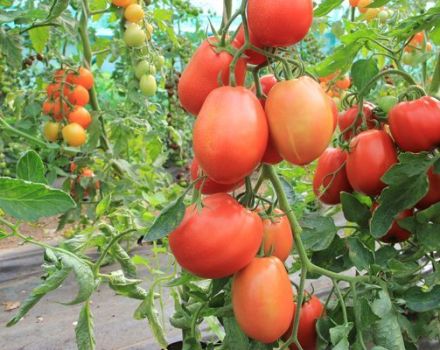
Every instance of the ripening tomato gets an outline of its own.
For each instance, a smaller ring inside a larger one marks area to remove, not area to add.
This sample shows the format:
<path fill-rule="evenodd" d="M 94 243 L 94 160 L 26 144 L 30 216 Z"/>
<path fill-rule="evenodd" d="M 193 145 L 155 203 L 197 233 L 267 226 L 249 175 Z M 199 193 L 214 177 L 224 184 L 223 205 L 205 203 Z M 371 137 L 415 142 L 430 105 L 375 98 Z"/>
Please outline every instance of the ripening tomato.
<path fill-rule="evenodd" d="M 341 202 L 340 197 L 340 192 L 352 192 L 352 188 L 348 180 L 346 172 L 346 167 L 347 153 L 341 149 L 337 148 L 332 148 L 330 147 L 325 150 L 323 154 L 319 158 L 313 181 L 313 189 L 316 196 L 323 203 L 331 205 L 339 204 Z"/>
<path fill-rule="evenodd" d="M 135 76 L 139 79 L 145 74 L 149 74 L 153 75 L 156 74 L 156 68 L 154 64 L 150 63 L 146 60 L 142 60 L 136 64 L 134 71 L 135 72 Z"/>
<path fill-rule="evenodd" d="M 84 106 L 89 103 L 89 93 L 86 88 L 85 88 L 81 85 L 77 85 L 75 86 L 70 88 L 68 92 L 67 97 L 70 103 L 74 105 L 83 106 Z"/>
<path fill-rule="evenodd" d="M 124 15 L 127 21 L 136 23 L 140 21 L 144 18 L 144 12 L 142 8 L 143 7 L 138 4 L 131 4 L 125 8 Z"/>
<path fill-rule="evenodd" d="M 364 16 L 364 18 L 368 21 L 370 21 L 376 18 L 380 12 L 382 10 L 379 8 L 369 8 L 365 11 Z"/>
<path fill-rule="evenodd" d="M 47 115 L 50 115 L 52 112 L 54 105 L 50 100 L 45 100 L 43 103 L 42 108 L 42 112 Z"/>
<path fill-rule="evenodd" d="M 374 0 L 359 0 L 358 4 L 357 6 L 360 12 L 360 13 L 364 13 L 368 10 L 367 6 L 371 4 Z"/>
<path fill-rule="evenodd" d="M 302 40 L 308 32 L 312 24 L 313 18 L 313 5 L 312 0 L 279 0 L 275 1 L 259 0 L 249 0 L 247 9 L 249 29 L 253 34 L 257 42 L 264 46 L 275 47 L 283 47 L 290 46 Z"/>
<path fill-rule="evenodd" d="M 298 332 L 298 340 L 304 350 L 315 350 L 316 348 L 317 335 L 316 328 L 316 324 L 319 318 L 321 318 L 325 311 L 324 307 L 319 298 L 313 295 L 310 299 L 304 302 L 301 308 L 299 325 Z M 283 337 L 284 339 L 288 339 L 292 333 L 294 320 L 292 317 L 292 323 L 289 329 Z M 291 350 L 297 350 L 297 346 L 293 344 L 289 346 Z M 297 305 L 295 302 L 294 307 L 294 312 L 295 314 Z"/>
<path fill-rule="evenodd" d="M 292 319 L 294 306 L 293 297 L 293 293 L 288 274 L 282 262 L 276 257 L 255 258 L 245 267 L 234 276 L 232 284 L 232 304 L 235 317 L 240 327 L 245 334 L 251 338 L 264 343 L 272 343 L 281 337 L 288 329 Z"/>
<path fill-rule="evenodd" d="M 270 133 L 276 148 L 283 159 L 297 165 L 303 165 L 308 164 L 320 156 L 332 139 L 334 121 L 332 107 L 327 96 L 318 83 L 309 77 L 304 76 L 298 79 L 278 82 L 271 90 L 266 101 L 266 112 L 269 123 Z"/>
<path fill-rule="evenodd" d="M 234 190 L 242 185 L 243 181 L 233 184 L 220 184 L 207 177 L 205 179 L 198 181 L 195 185 L 196 188 L 201 191 L 202 194 L 211 194 L 225 192 L 229 192 Z M 200 169 L 198 162 L 195 157 L 192 162 L 190 171 L 191 175 L 191 180 L 194 181 L 201 176 Z"/>
<path fill-rule="evenodd" d="M 417 203 L 416 207 L 419 209 L 425 209 L 438 202 L 440 202 L 440 174 L 438 174 L 434 173 L 432 167 L 428 172 L 428 176 L 429 186 L 428 193 Z"/>
<path fill-rule="evenodd" d="M 343 78 L 336 81 L 336 86 L 341 89 L 343 90 L 347 90 L 351 85 L 351 81 L 350 77 L 346 76 L 343 77 Z"/>
<path fill-rule="evenodd" d="M 392 135 L 399 147 L 403 150 L 413 152 L 430 151 L 440 145 L 440 101 L 430 96 L 425 96 L 413 101 L 404 101 L 394 106 L 389 113 L 389 123 Z"/>
<path fill-rule="evenodd" d="M 261 218 L 255 213 L 243 207 L 230 195 L 223 193 L 219 193 L 204 197 L 202 210 L 193 205 L 187 208 L 183 221 L 169 236 L 169 242 L 171 250 L 179 264 L 194 275 L 204 278 L 221 278 L 231 275 L 249 264 L 256 254 L 262 242 L 263 234 L 263 226 Z"/>
<path fill-rule="evenodd" d="M 82 126 L 76 123 L 72 123 L 67 125 L 62 129 L 62 135 L 64 140 L 69 146 L 78 147 L 82 145 L 86 142 L 86 132 Z"/>
<path fill-rule="evenodd" d="M 71 73 L 69 73 L 66 79 L 70 84 L 83 86 L 85 89 L 89 90 L 93 87 L 94 83 L 94 78 L 92 72 L 86 68 L 82 67 L 80 67 L 77 72 Z"/>
<path fill-rule="evenodd" d="M 132 47 L 139 47 L 143 45 L 144 45 L 146 38 L 147 40 L 147 34 L 136 24 L 132 23 L 128 25 L 127 26 L 123 38 L 127 46 Z"/>
<path fill-rule="evenodd" d="M 414 214 L 414 209 L 407 209 L 397 215 L 394 220 L 391 227 L 383 237 L 379 238 L 380 241 L 387 243 L 397 243 L 405 241 L 411 236 L 411 232 L 408 231 L 402 228 L 398 225 L 398 221 L 409 217 Z M 373 203 L 371 210 L 373 214 L 379 205 L 377 203 Z"/>
<path fill-rule="evenodd" d="M 268 59 L 264 55 L 253 50 L 248 49 L 244 53 L 247 57 L 246 61 L 250 64 L 257 65 L 264 63 Z M 244 30 L 243 26 L 240 26 L 240 28 L 236 36 L 235 40 L 238 49 L 242 47 L 244 45 L 245 41 L 245 37 Z M 252 45 L 259 48 L 262 48 L 262 46 L 256 42 L 254 36 L 250 30 L 249 31 L 249 38 Z M 234 43 L 233 44 L 235 47 Z"/>
<path fill-rule="evenodd" d="M 346 167 L 347 174 L 350 184 L 354 190 L 367 195 L 374 196 L 379 194 L 386 185 L 380 180 L 384 174 L 397 162 L 397 153 L 391 137 L 385 131 L 379 130 L 368 130 L 361 133 L 352 139 L 350 143 L 350 151 L 347 158 Z"/>
<path fill-rule="evenodd" d="M 54 141 L 58 140 L 60 129 L 60 124 L 55 122 L 46 122 L 44 126 L 43 131 L 44 136 L 47 140 L 51 142 L 56 142 Z"/>
<path fill-rule="evenodd" d="M 218 183 L 229 184 L 237 183 L 252 173 L 261 161 L 268 142 L 268 127 L 264 110 L 255 95 L 249 90 L 242 87 L 235 87 L 225 86 L 216 89 L 210 93 L 205 102 L 194 125 L 193 140 L 194 153 L 206 175 Z"/>
<path fill-rule="evenodd" d="M 120 7 L 124 7 L 128 6 L 131 2 L 131 0 L 112 0 L 112 4 L 114 4 L 116 6 Z"/>
<path fill-rule="evenodd" d="M 344 134 L 343 136 L 345 140 L 351 139 L 353 134 L 351 129 L 357 117 L 358 111 L 359 110 L 357 104 L 346 111 L 339 114 L 338 121 L 339 130 Z M 374 105 L 366 101 L 363 106 L 363 112 L 365 116 L 367 122 L 367 126 L 370 130 L 376 126 L 375 119 L 376 117 L 373 111 L 375 107 Z M 362 125 L 362 118 L 359 118 L 356 123 L 356 129 Z"/>
<path fill-rule="evenodd" d="M 76 123 L 80 125 L 85 129 L 87 129 L 91 123 L 92 122 L 92 118 L 90 114 L 84 107 L 80 106 L 75 106 L 73 110 L 68 114 L 68 119 L 69 123 Z"/>
<path fill-rule="evenodd" d="M 293 247 L 293 233 L 288 219 L 284 212 L 278 209 L 275 209 L 272 216 L 263 220 L 264 230 L 263 243 L 265 255 L 277 256 L 282 262 L 286 261 Z"/>
<path fill-rule="evenodd" d="M 220 86 L 218 80 L 219 78 L 224 85 L 229 85 L 229 66 L 233 58 L 231 54 L 226 51 L 216 52 L 216 48 L 213 46 L 218 40 L 212 37 L 204 41 L 201 45 L 195 52 L 181 75 L 178 85 L 178 94 L 181 105 L 188 112 L 194 115 L 198 114 L 205 100 L 211 91 Z M 246 72 L 246 61 L 243 59 L 239 59 L 236 66 L 235 73 L 236 81 L 238 85 L 243 85 Z"/>
<path fill-rule="evenodd" d="M 57 121 L 60 121 L 69 113 L 70 109 L 67 103 L 64 101 L 59 97 L 54 100 L 53 104 L 52 113 L 53 118 Z"/>

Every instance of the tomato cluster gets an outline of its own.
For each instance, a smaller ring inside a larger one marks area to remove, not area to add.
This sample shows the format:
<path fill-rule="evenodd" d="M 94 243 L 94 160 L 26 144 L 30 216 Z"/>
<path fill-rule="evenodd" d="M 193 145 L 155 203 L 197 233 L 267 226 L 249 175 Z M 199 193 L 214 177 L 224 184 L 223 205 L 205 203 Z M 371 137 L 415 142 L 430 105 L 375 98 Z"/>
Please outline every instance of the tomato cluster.
<path fill-rule="evenodd" d="M 392 11 L 384 7 L 369 8 L 368 6 L 374 2 L 374 0 L 349 0 L 351 6 L 356 7 L 363 16 L 364 20 L 370 21 L 377 18 L 381 21 L 379 22 L 385 23 L 392 14 Z"/>
<path fill-rule="evenodd" d="M 419 58 L 423 58 L 423 53 L 430 53 L 433 49 L 432 43 L 428 41 L 426 37 L 424 32 L 418 32 L 413 36 L 404 49 L 404 53 L 402 57 L 402 62 L 407 65 L 414 65 L 419 62 Z"/>
<path fill-rule="evenodd" d="M 94 78 L 92 73 L 86 67 L 79 67 L 79 69 L 75 69 L 68 67 L 54 72 L 53 78 L 53 82 L 46 87 L 47 99 L 43 102 L 42 109 L 43 113 L 52 117 L 54 121 L 50 121 L 45 124 L 43 128 L 43 133 L 46 139 L 51 142 L 56 142 L 60 137 L 60 132 L 64 140 L 69 146 L 79 147 L 85 143 L 87 137 L 86 130 L 92 122 L 92 117 L 89 111 L 84 107 L 90 102 L 89 91 L 94 85 Z"/>

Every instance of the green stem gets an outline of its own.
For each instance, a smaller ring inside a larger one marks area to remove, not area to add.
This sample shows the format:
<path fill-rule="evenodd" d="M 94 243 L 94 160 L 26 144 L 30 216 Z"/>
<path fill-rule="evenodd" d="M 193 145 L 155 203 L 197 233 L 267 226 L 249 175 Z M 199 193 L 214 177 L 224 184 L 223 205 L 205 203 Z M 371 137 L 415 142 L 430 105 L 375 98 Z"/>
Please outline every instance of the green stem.
<path fill-rule="evenodd" d="M 232 0 L 223 0 L 223 15 L 221 27 L 221 31 L 224 28 L 227 23 L 229 23 L 232 13 Z"/>
<path fill-rule="evenodd" d="M 341 306 L 343 316 L 343 320 L 345 325 L 348 324 L 348 319 L 346 307 L 344 299 L 340 290 L 338 282 L 334 279 L 332 281 L 340 304 Z"/>
<path fill-rule="evenodd" d="M 23 137 L 43 148 L 47 148 L 47 144 L 44 142 L 35 137 L 15 128 L 8 123 L 4 118 L 3 114 L 0 113 L 0 123 L 3 124 L 3 125 L 6 130 Z"/>
<path fill-rule="evenodd" d="M 436 94 L 440 88 L 440 53 L 439 53 L 436 64 L 434 73 L 433 74 L 433 78 L 429 88 L 429 92 L 432 94 Z"/>
<path fill-rule="evenodd" d="M 367 349 L 364 342 L 362 330 L 363 327 L 361 319 L 359 304 L 357 296 L 356 282 L 352 282 L 350 283 L 352 294 L 353 302 L 355 318 L 355 322 L 356 328 L 357 338 L 363 350 Z"/>

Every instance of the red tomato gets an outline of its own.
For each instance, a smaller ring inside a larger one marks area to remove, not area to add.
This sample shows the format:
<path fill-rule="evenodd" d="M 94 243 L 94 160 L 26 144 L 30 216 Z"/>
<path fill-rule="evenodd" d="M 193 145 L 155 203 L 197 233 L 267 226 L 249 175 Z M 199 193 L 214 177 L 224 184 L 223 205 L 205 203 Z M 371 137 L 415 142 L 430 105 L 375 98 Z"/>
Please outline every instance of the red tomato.
<path fill-rule="evenodd" d="M 226 184 L 234 184 L 251 174 L 260 162 L 267 146 L 268 138 L 268 128 L 265 113 L 259 101 L 251 91 L 242 87 L 233 87 L 225 86 L 216 89 L 210 93 L 205 102 L 194 125 L 193 141 L 194 153 L 200 165 L 209 178 L 219 183 Z"/>
<path fill-rule="evenodd" d="M 65 76 L 65 71 L 63 69 L 59 69 L 54 72 L 54 81 L 59 82 L 61 82 Z"/>
<path fill-rule="evenodd" d="M 270 133 L 277 150 L 284 159 L 296 165 L 303 165 L 308 164 L 320 156 L 327 147 L 332 138 L 334 121 L 333 116 L 332 107 L 327 96 L 318 83 L 309 77 L 304 76 L 298 79 L 278 82 L 271 90 L 266 102 L 266 111 L 270 129 Z"/>
<path fill-rule="evenodd" d="M 262 90 L 262 91 L 266 96 L 266 98 L 273 87 L 278 82 L 276 78 L 273 74 L 268 74 L 266 75 L 265 75 L 260 78 L 260 82 Z M 265 99 L 261 99 L 260 102 L 261 102 L 263 107 L 265 107 Z"/>
<path fill-rule="evenodd" d="M 440 101 L 429 96 L 425 96 L 417 100 L 400 102 L 392 108 L 389 114 L 389 123 L 392 135 L 397 144 L 402 150 L 411 152 L 430 151 L 440 145 Z"/>
<path fill-rule="evenodd" d="M 220 278 L 228 276 L 238 271 L 250 263 L 256 254 L 262 242 L 263 232 L 263 226 L 262 221 L 256 213 L 248 210 L 242 206 L 230 195 L 223 193 L 219 193 L 206 197 L 203 201 L 203 207 L 200 211 L 194 204 L 187 208 L 183 221 L 169 236 L 170 247 L 178 263 L 185 269 L 197 276 L 205 278 Z"/>
<path fill-rule="evenodd" d="M 235 275 L 232 284 L 232 303 L 235 316 L 240 327 L 246 335 L 254 339 L 263 343 L 272 343 L 282 336 L 288 328 L 292 320 L 294 304 L 293 301 L 293 292 L 290 283 L 289 277 L 283 264 L 277 257 L 266 257 L 262 258 L 254 258 L 251 263 Z"/>
<path fill-rule="evenodd" d="M 300 313 L 300 318 L 298 332 L 298 340 L 304 350 L 316 350 L 316 342 L 317 338 L 316 325 L 317 320 L 322 317 L 323 313 L 325 312 L 324 307 L 319 298 L 313 295 L 311 298 L 302 305 Z M 292 332 L 294 319 L 289 329 L 286 333 L 283 338 L 288 339 Z M 297 350 L 297 346 L 293 344 L 289 346 L 291 350 Z M 294 305 L 294 314 L 296 311 L 296 302 Z"/>
<path fill-rule="evenodd" d="M 346 76 L 343 77 L 343 78 L 336 81 L 336 86 L 341 89 L 343 90 L 347 90 L 351 85 L 351 81 L 350 77 Z"/>
<path fill-rule="evenodd" d="M 80 106 L 75 106 L 73 110 L 68 114 L 68 119 L 69 123 L 77 123 L 83 127 L 85 129 L 87 129 L 90 125 L 92 121 L 92 118 L 90 114 L 84 107 Z"/>
<path fill-rule="evenodd" d="M 344 135 L 344 139 L 347 140 L 351 139 L 353 134 L 351 128 L 356 119 L 358 112 L 358 105 L 352 107 L 345 112 L 339 114 L 338 125 L 340 130 Z M 376 116 L 374 115 L 373 110 L 375 107 L 374 105 L 366 101 L 364 104 L 363 110 L 367 123 L 367 127 L 370 129 L 374 128 L 376 125 L 374 121 Z M 356 129 L 360 127 L 362 123 L 362 119 L 359 119 L 356 124 Z"/>
<path fill-rule="evenodd" d="M 54 106 L 53 102 L 49 101 L 51 100 L 46 100 L 43 102 L 42 109 L 43 113 L 49 115 L 51 114 Z"/>
<path fill-rule="evenodd" d="M 59 96 L 60 94 L 61 84 L 59 83 L 51 83 L 53 84 L 49 84 L 46 88 L 48 98 L 49 97 L 55 98 Z"/>
<path fill-rule="evenodd" d="M 70 109 L 66 102 L 61 100 L 59 96 L 53 101 L 52 115 L 55 120 L 60 121 L 66 116 L 67 116 L 70 110 Z"/>
<path fill-rule="evenodd" d="M 247 62 L 254 65 L 258 65 L 263 63 L 266 62 L 267 57 L 253 50 L 247 50 L 243 53 L 249 58 L 247 58 Z M 240 28 L 235 38 L 235 40 L 237 44 L 237 48 L 241 48 L 244 44 L 245 42 L 245 38 L 243 26 L 240 26 Z M 257 43 L 252 32 L 249 32 L 249 36 L 251 44 L 256 47 L 261 48 L 263 47 Z"/>
<path fill-rule="evenodd" d="M 85 106 L 89 101 L 89 94 L 86 88 L 85 88 L 81 85 L 77 85 L 69 89 L 67 96 L 68 99 L 71 104 L 81 106 Z"/>
<path fill-rule="evenodd" d="M 93 87 L 94 82 L 94 78 L 93 75 L 90 70 L 87 69 L 83 67 L 80 67 L 78 71 L 78 72 L 73 73 L 69 73 L 66 79 L 69 83 L 76 85 L 80 85 L 89 90 Z"/>
<path fill-rule="evenodd" d="M 277 256 L 283 263 L 287 259 L 290 254 L 293 247 L 293 233 L 288 219 L 284 212 L 278 209 L 274 209 L 274 216 L 263 220 L 264 230 L 263 242 L 265 255 Z"/>
<path fill-rule="evenodd" d="M 404 219 L 413 215 L 415 211 L 412 209 L 407 209 L 397 215 L 397 216 L 393 222 L 391 227 L 385 235 L 378 240 L 387 243 L 396 243 L 405 241 L 411 236 L 411 232 L 408 231 L 402 228 L 398 225 L 398 221 Z M 373 203 L 371 210 L 373 213 L 379 205 L 377 203 Z"/>
<path fill-rule="evenodd" d="M 233 58 L 231 54 L 226 51 L 216 53 L 216 47 L 212 46 L 217 40 L 211 37 L 204 41 L 194 54 L 183 72 L 178 84 L 178 94 L 182 107 L 188 112 L 194 115 L 198 114 L 205 100 L 211 91 L 219 87 L 218 80 L 220 78 L 224 85 L 229 85 L 229 66 Z M 237 84 L 241 86 L 244 82 L 246 71 L 246 61 L 243 59 L 239 59 L 236 66 L 235 73 Z"/>
<path fill-rule="evenodd" d="M 359 1 L 360 0 L 349 0 L 350 4 L 352 7 L 356 7 L 358 5 Z"/>
<path fill-rule="evenodd" d="M 326 204 L 333 205 L 341 203 L 340 196 L 340 192 L 352 192 L 352 188 L 347 177 L 345 164 L 347 159 L 347 153 L 339 148 L 329 148 L 320 156 L 313 181 L 313 189 L 315 194 L 320 201 Z"/>
<path fill-rule="evenodd" d="M 385 131 L 379 130 L 368 130 L 361 133 L 352 139 L 350 143 L 350 151 L 347 158 L 346 169 L 349 182 L 354 190 L 372 196 L 378 195 L 386 185 L 381 180 L 382 176 L 397 162 L 397 153 L 391 137 Z"/>
<path fill-rule="evenodd" d="M 423 209 L 427 208 L 436 203 L 440 201 L 440 174 L 436 174 L 434 173 L 432 167 L 428 172 L 429 189 L 427 194 L 419 201 L 416 206 L 419 209 Z"/>
<path fill-rule="evenodd" d="M 201 194 L 211 194 L 223 192 L 229 192 L 234 190 L 242 185 L 243 181 L 233 184 L 220 184 L 216 182 L 211 179 L 206 177 L 206 178 L 197 182 L 195 186 L 199 191 L 202 185 Z M 194 158 L 191 165 L 191 180 L 194 181 L 201 175 L 199 172 L 200 170 L 198 162 L 196 158 Z"/>
<path fill-rule="evenodd" d="M 284 47 L 292 45 L 302 40 L 308 32 L 312 24 L 313 18 L 313 5 L 312 0 L 279 0 L 275 1 L 259 0 L 249 0 L 247 9 L 249 30 L 251 30 L 257 42 L 264 46 L 275 47 Z"/>

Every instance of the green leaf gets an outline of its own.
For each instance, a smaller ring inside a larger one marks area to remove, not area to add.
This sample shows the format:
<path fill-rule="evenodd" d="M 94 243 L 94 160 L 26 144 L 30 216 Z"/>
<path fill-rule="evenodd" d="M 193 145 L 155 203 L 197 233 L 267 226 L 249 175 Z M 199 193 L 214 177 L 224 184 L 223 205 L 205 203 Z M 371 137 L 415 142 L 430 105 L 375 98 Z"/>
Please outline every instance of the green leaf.
<path fill-rule="evenodd" d="M 391 300 L 389 296 L 385 291 L 381 290 L 380 290 L 378 294 L 378 296 L 373 302 L 371 305 L 371 308 L 375 315 L 376 315 L 381 318 L 382 318 L 386 315 L 391 312 L 392 308 L 392 305 Z"/>
<path fill-rule="evenodd" d="M 330 336 L 331 342 L 333 345 L 332 349 L 335 350 L 349 350 L 349 345 L 348 337 L 350 332 L 353 327 L 353 323 L 349 322 L 349 323 L 343 325 L 339 325 L 334 327 L 330 329 Z"/>
<path fill-rule="evenodd" d="M 41 53 L 42 53 L 49 39 L 50 35 L 50 31 L 49 26 L 42 26 L 40 27 L 35 27 L 29 30 L 29 34 L 32 44 L 32 45 L 36 52 Z"/>
<path fill-rule="evenodd" d="M 367 269 L 373 260 L 373 256 L 371 252 L 366 248 L 359 238 L 355 237 L 348 237 L 347 242 L 349 251 L 349 255 L 350 259 L 359 271 Z"/>
<path fill-rule="evenodd" d="M 67 211 L 72 208 L 76 208 L 76 204 L 70 196 L 61 190 L 54 189 L 42 184 L 32 183 L 19 179 L 15 179 L 0 177 L 0 208 L 10 215 L 21 220 L 34 221 L 42 217 L 53 216 Z"/>
<path fill-rule="evenodd" d="M 301 235 L 301 238 L 304 244 L 305 248 L 314 251 L 320 251 L 324 250 L 329 247 L 333 240 L 337 232 L 337 229 L 332 218 L 313 215 L 305 218 L 302 225 L 304 230 Z"/>
<path fill-rule="evenodd" d="M 375 0 L 374 2 L 367 6 L 365 7 L 370 8 L 377 8 L 381 7 L 385 5 L 392 0 Z"/>
<path fill-rule="evenodd" d="M 16 315 L 7 323 L 8 327 L 15 325 L 30 310 L 35 304 L 49 292 L 54 290 L 59 287 L 66 278 L 71 270 L 71 268 L 67 266 L 64 266 L 60 269 L 56 270 L 49 275 L 40 285 L 33 289 L 30 294 L 22 304 Z"/>
<path fill-rule="evenodd" d="M 94 334 L 94 327 L 93 316 L 91 312 L 88 300 L 81 309 L 77 325 L 75 328 L 76 338 L 78 349 L 83 350 L 91 350 L 95 349 L 95 343 L 96 345 Z"/>
<path fill-rule="evenodd" d="M 372 59 L 360 59 L 353 64 L 351 70 L 351 74 L 353 85 L 358 89 L 356 90 L 361 91 L 373 77 L 379 73 L 379 68 L 378 68 L 376 60 Z M 370 88 L 366 92 L 366 94 L 375 87 L 375 83 L 374 85 L 370 85 Z"/>
<path fill-rule="evenodd" d="M 407 307 L 412 310 L 416 312 L 425 312 L 440 309 L 440 286 L 438 285 L 428 292 L 424 292 L 418 287 L 413 287 L 408 290 L 403 296 L 403 298 L 406 302 Z"/>
<path fill-rule="evenodd" d="M 224 339 L 224 344 L 225 349 L 250 349 L 249 339 L 242 331 L 238 325 L 234 317 L 227 317 L 223 319 L 223 323 L 226 335 Z"/>
<path fill-rule="evenodd" d="M 53 0 L 47 19 L 48 20 L 50 20 L 59 17 L 67 8 L 69 4 L 69 0 Z"/>
<path fill-rule="evenodd" d="M 21 45 L 22 41 L 22 37 L 19 35 L 18 31 L 11 30 L 5 31 L 6 26 L 0 26 L 0 52 L 6 56 L 8 64 L 18 69 L 21 67 L 22 60 L 22 56 L 21 52 L 22 48 Z"/>
<path fill-rule="evenodd" d="M 405 347 L 403 337 L 398 321 L 396 313 L 393 311 L 384 316 L 381 320 L 378 321 L 373 325 L 372 330 L 375 345 L 383 347 L 389 350 L 405 350 Z"/>
<path fill-rule="evenodd" d="M 317 17 L 321 17 L 326 15 L 334 9 L 338 7 L 342 4 L 343 0 L 323 0 L 319 5 L 314 11 L 314 16 Z"/>
<path fill-rule="evenodd" d="M 147 233 L 144 238 L 145 241 L 153 241 L 162 238 L 166 236 L 179 226 L 179 225 L 183 219 L 185 212 L 185 207 L 183 201 L 183 196 L 178 198 L 178 199 L 162 210 L 158 217 L 154 221 L 151 227 Z"/>
<path fill-rule="evenodd" d="M 297 199 L 297 196 L 292 186 L 283 176 L 279 176 L 281 183 L 281 184 L 286 195 L 286 197 L 290 206 L 292 206 L 296 203 Z"/>
<path fill-rule="evenodd" d="M 147 292 L 143 288 L 139 287 L 139 284 L 142 283 L 142 280 L 136 279 L 130 279 L 125 277 L 123 271 L 119 270 L 111 272 L 111 277 L 109 282 L 109 286 L 119 295 L 130 297 L 130 298 L 143 300 L 148 296 Z"/>
<path fill-rule="evenodd" d="M 385 183 L 389 185 L 395 185 L 406 182 L 408 178 L 409 179 L 415 176 L 425 175 L 430 167 L 431 167 L 434 161 L 427 153 L 421 153 L 417 154 L 411 153 L 401 153 L 398 158 L 399 158 L 399 162 L 390 169 L 382 178 Z"/>
<path fill-rule="evenodd" d="M 341 202 L 343 211 L 345 218 L 350 222 L 358 223 L 357 224 L 362 227 L 368 227 L 368 222 L 371 217 L 371 212 L 369 207 L 365 204 L 361 202 L 353 195 L 349 193 L 342 192 L 341 197 Z"/>
<path fill-rule="evenodd" d="M 132 261 L 129 255 L 128 254 L 122 247 L 119 243 L 114 243 L 110 249 L 110 253 L 118 262 L 121 266 L 126 276 L 133 278 L 137 278 L 137 272 L 135 264 Z"/>
<path fill-rule="evenodd" d="M 45 176 L 44 177 L 45 171 L 44 165 L 39 155 L 34 151 L 32 150 L 27 152 L 22 156 L 20 158 L 17 163 L 16 173 L 18 178 L 28 181 L 33 182 L 45 184 L 47 183 Z"/>
<path fill-rule="evenodd" d="M 96 218 L 98 218 L 105 214 L 109 208 L 112 200 L 111 194 L 107 194 L 109 195 L 105 195 L 102 199 L 97 205 L 95 210 L 96 216 Z"/>
<path fill-rule="evenodd" d="M 366 329 L 380 319 L 376 314 L 372 311 L 370 303 L 365 297 L 362 297 L 359 302 L 360 302 L 360 314 L 362 322 L 362 329 Z"/>

